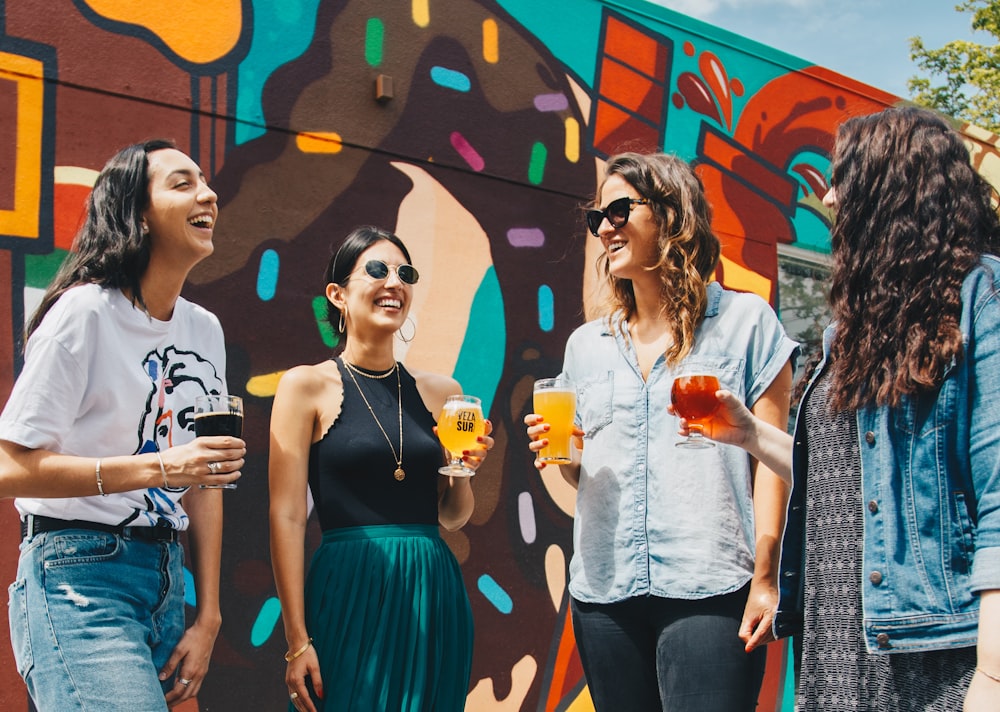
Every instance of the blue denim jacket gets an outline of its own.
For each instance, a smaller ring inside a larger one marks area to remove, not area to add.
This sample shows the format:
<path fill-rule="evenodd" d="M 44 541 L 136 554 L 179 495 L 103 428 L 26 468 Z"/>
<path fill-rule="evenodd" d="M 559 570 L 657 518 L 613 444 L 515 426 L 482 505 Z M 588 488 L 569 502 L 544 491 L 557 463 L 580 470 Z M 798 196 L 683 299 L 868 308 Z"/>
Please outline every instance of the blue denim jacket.
<path fill-rule="evenodd" d="M 574 525 L 574 550 L 570 565 L 570 592 L 578 601 L 608 604 L 644 594 L 692 600 L 736 591 L 749 580 L 753 572 L 755 542 L 750 464 L 744 450 L 725 445 L 703 450 L 676 448 L 678 420 L 667 412 L 673 375 L 660 355 L 644 382 L 630 338 L 617 327 L 617 320 L 604 318 L 580 326 L 567 342 L 564 372 L 577 386 L 577 423 L 585 431 Z M 722 386 L 752 405 L 766 390 L 797 350 L 768 304 L 755 295 L 726 291 L 716 283 L 709 284 L 706 316 L 695 332 L 695 346 L 684 363 L 695 363 L 718 375 Z"/>
<path fill-rule="evenodd" d="M 939 389 L 907 399 L 897 408 L 868 408 L 856 413 L 861 460 L 864 513 L 862 592 L 864 633 L 868 651 L 905 652 L 973 646 L 977 642 L 978 591 L 1000 589 L 1000 293 L 1000 260 L 988 255 L 965 279 L 961 293 L 963 306 L 960 323 L 965 353 L 949 367 Z M 793 485 L 781 550 L 780 599 L 773 630 L 778 638 L 801 631 L 803 604 L 804 505 L 808 486 L 805 419 L 801 407 L 796 420 L 793 455 Z M 826 362 L 834 326 L 824 333 L 824 359 L 807 390 L 807 396 Z"/>

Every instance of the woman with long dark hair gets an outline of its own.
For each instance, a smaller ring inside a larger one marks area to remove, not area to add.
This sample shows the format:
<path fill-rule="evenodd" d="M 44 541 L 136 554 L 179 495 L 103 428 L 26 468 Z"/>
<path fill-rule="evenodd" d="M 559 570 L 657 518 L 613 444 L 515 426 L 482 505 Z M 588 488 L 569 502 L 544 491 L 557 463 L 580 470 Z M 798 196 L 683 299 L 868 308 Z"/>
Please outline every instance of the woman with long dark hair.
<path fill-rule="evenodd" d="M 38 711 L 164 709 L 195 696 L 204 680 L 221 619 L 219 601 L 222 512 L 221 491 L 194 487 L 204 483 L 223 484 L 239 479 L 245 448 L 242 439 L 228 437 L 194 438 L 193 397 L 206 393 L 225 393 L 225 349 L 221 327 L 215 316 L 179 296 L 190 269 L 213 252 L 212 236 L 217 213 L 216 197 L 196 163 L 169 141 L 157 140 L 127 147 L 112 157 L 98 176 L 88 202 L 86 219 L 69 254 L 28 325 L 24 366 L 0 419 L 0 497 L 13 497 L 21 518 L 22 543 L 17 578 L 9 588 L 11 638 L 18 668 Z M 198 606 L 192 625 L 186 629 L 183 554 L 178 535 L 187 529 Z"/>
<path fill-rule="evenodd" d="M 590 692 L 597 710 L 688 710 L 730 712 L 755 709 L 777 593 L 777 551 L 787 490 L 782 480 L 735 448 L 677 449 L 674 418 L 667 413 L 673 378 L 687 367 L 716 377 L 770 423 L 783 424 L 787 419 L 795 343 L 787 337 L 773 310 L 758 296 L 725 290 L 713 279 L 721 248 L 711 228 L 711 211 L 699 178 L 686 162 L 672 155 L 624 153 L 609 159 L 597 196 L 599 207 L 587 212 L 588 226 L 604 247 L 598 266 L 610 294 L 605 315 L 578 328 L 568 340 L 562 372 L 577 386 L 577 421 L 582 439 L 570 465 L 560 465 L 564 478 L 578 488 L 569 588 L 574 630 Z M 533 452 L 545 447 L 547 425 L 536 413 L 525 418 Z"/>
<path fill-rule="evenodd" d="M 324 278 L 329 320 L 340 336 L 342 349 L 334 359 L 290 369 L 281 377 L 272 409 L 269 473 L 270 495 L 271 555 L 288 646 L 285 678 L 292 710 L 458 712 L 464 709 L 471 668 L 473 627 L 471 609 L 458 563 L 439 533 L 439 526 L 454 532 L 466 524 L 474 509 L 470 478 L 439 475 L 444 455 L 435 435 L 435 420 L 448 396 L 462 393 L 453 377 L 406 369 L 394 356 L 394 337 L 407 320 L 419 275 L 402 240 L 390 232 L 367 226 L 352 231 L 329 261 Z M 324 536 L 305 576 L 304 553 L 310 490 Z M 470 469 L 478 468 L 493 442 L 488 429 L 479 447 L 463 456 Z"/>
<path fill-rule="evenodd" d="M 774 625 L 778 635 L 801 634 L 801 669 L 798 676 L 796 709 L 926 710 L 1000 710 L 1000 409 L 1000 227 L 990 186 L 972 167 L 962 138 L 937 113 L 915 108 L 895 108 L 846 121 L 837 133 L 827 205 L 835 211 L 831 300 L 834 322 L 824 335 L 824 357 L 811 377 L 797 417 L 794 439 L 754 418 L 724 390 L 717 393 L 724 407 L 706 435 L 739 445 L 794 480 L 781 554 L 781 598 Z"/>

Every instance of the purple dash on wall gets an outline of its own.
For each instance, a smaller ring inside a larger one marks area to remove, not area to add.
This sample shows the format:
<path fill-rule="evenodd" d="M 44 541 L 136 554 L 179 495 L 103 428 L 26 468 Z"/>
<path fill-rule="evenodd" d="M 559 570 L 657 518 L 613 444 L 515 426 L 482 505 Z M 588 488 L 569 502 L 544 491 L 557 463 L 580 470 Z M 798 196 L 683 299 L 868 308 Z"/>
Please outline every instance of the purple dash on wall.
<path fill-rule="evenodd" d="M 510 245 L 514 247 L 524 247 L 535 248 L 542 247 L 545 242 L 545 236 L 543 231 L 538 228 L 512 228 L 507 231 L 507 238 Z"/>
<path fill-rule="evenodd" d="M 534 97 L 534 105 L 537 110 L 543 112 L 561 111 L 567 109 L 569 105 L 567 97 L 561 93 L 550 93 L 548 94 L 539 94 Z"/>

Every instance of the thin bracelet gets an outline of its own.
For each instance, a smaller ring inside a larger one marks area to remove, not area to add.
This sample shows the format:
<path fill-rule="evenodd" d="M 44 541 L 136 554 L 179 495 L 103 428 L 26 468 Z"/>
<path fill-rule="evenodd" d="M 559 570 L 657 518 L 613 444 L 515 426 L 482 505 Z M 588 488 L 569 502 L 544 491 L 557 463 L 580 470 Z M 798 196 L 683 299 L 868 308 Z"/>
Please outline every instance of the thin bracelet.
<path fill-rule="evenodd" d="M 164 465 L 162 458 L 158 449 L 153 451 L 157 458 L 162 476 L 164 489 L 169 489 L 169 485 L 168 483 Z"/>
<path fill-rule="evenodd" d="M 97 487 L 100 495 L 105 497 L 108 496 L 105 492 L 103 486 L 103 482 L 101 474 L 101 460 L 99 457 L 96 462 L 95 468 L 95 472 Z"/>
<path fill-rule="evenodd" d="M 1000 683 L 1000 677 L 994 675 L 986 671 L 979 667 L 977 667 L 974 669 L 995 682 Z"/>
<path fill-rule="evenodd" d="M 310 637 L 306 643 L 299 649 L 293 653 L 291 652 L 286 652 L 284 658 L 286 662 L 290 662 L 303 655 L 313 642 L 313 638 Z"/>

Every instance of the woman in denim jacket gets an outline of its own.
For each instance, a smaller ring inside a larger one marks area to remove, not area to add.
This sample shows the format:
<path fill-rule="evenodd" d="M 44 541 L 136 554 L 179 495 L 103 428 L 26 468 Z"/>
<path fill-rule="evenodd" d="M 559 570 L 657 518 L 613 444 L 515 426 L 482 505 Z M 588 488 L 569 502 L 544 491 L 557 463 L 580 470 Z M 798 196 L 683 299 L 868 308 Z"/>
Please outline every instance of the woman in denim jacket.
<path fill-rule="evenodd" d="M 567 342 L 563 373 L 577 386 L 577 419 L 585 449 L 574 451 L 574 463 L 560 466 L 564 477 L 578 489 L 569 587 L 574 630 L 595 709 L 646 712 L 651 709 L 732 712 L 755 709 L 777 593 L 777 554 L 787 495 L 786 484 L 737 448 L 719 447 L 697 450 L 676 447 L 676 419 L 667 412 L 674 375 L 687 365 L 712 374 L 769 422 L 786 424 L 796 343 L 787 337 L 771 306 L 755 295 L 732 292 L 711 281 L 719 258 L 719 243 L 711 228 L 711 213 L 700 181 L 687 163 L 672 155 L 626 153 L 609 159 L 597 197 L 603 208 L 588 211 L 588 226 L 604 247 L 599 263 L 611 296 L 605 316 L 578 327 Z M 544 446 L 547 425 L 534 413 L 525 418 L 533 452 Z"/>
<path fill-rule="evenodd" d="M 718 392 L 724 407 L 707 435 L 742 447 L 794 481 L 781 554 L 781 595 L 774 623 L 777 637 L 801 633 L 802 654 L 796 709 L 932 710 L 1000 710 L 1000 258 L 1000 225 L 991 204 L 992 189 L 973 169 L 961 138 L 934 112 L 905 107 L 847 121 L 838 132 L 827 204 L 838 211 L 832 236 L 834 260 L 831 299 L 835 323 L 824 335 L 823 359 L 810 380 L 797 417 L 794 438 L 756 419 L 727 392 Z"/>

